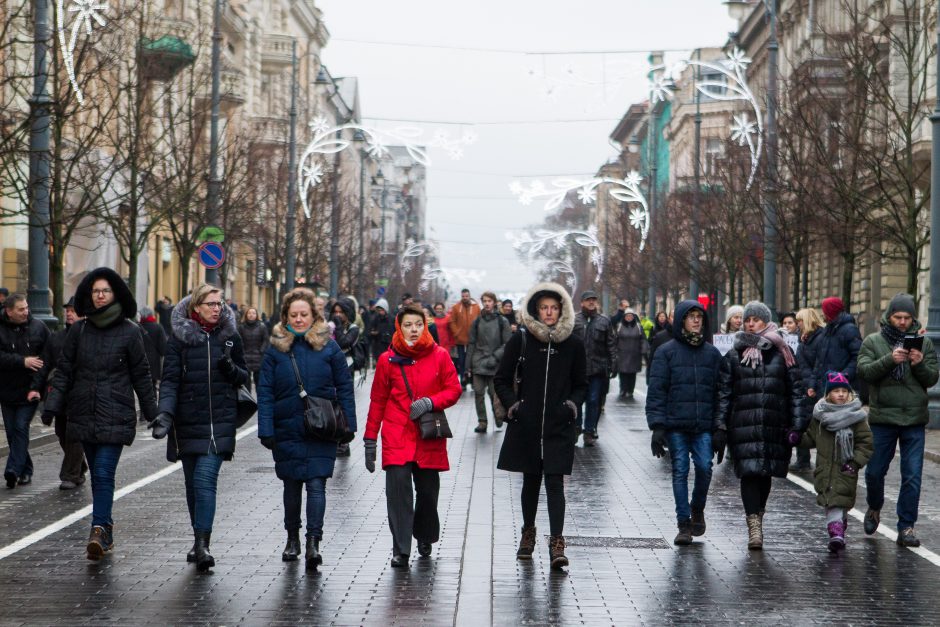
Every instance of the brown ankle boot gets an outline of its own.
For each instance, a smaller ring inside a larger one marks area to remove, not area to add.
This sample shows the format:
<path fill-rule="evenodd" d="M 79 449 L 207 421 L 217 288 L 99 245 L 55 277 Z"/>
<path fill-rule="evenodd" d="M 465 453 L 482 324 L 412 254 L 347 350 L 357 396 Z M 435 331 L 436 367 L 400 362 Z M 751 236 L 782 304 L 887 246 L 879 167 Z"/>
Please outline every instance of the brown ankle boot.
<path fill-rule="evenodd" d="M 523 527 L 519 547 L 517 551 L 517 559 L 522 560 L 531 559 L 535 547 L 536 539 L 536 526 L 531 526 L 529 527 Z"/>
<path fill-rule="evenodd" d="M 747 515 L 746 520 L 748 531 L 748 550 L 762 550 L 763 543 L 762 526 L 762 521 L 760 515 L 757 514 Z"/>
<path fill-rule="evenodd" d="M 560 569 L 569 565 L 569 561 L 564 552 L 566 547 L 564 536 L 549 536 L 550 561 L 552 569 Z"/>

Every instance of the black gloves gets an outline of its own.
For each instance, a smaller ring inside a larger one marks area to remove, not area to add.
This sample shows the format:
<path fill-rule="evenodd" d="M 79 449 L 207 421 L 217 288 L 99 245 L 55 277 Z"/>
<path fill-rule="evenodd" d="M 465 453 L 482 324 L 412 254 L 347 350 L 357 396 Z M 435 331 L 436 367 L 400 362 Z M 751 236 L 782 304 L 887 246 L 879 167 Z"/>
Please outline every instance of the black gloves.
<path fill-rule="evenodd" d="M 375 472 L 375 467 L 377 448 L 377 442 L 373 439 L 364 439 L 365 457 L 365 463 L 367 470 L 371 473 Z"/>
<path fill-rule="evenodd" d="M 41 414 L 41 421 L 43 425 L 48 426 L 52 425 L 55 418 L 55 413 L 49 410 L 44 410 Z"/>
<path fill-rule="evenodd" d="M 727 434 L 725 430 L 719 429 L 712 433 L 712 449 L 714 454 L 717 455 L 717 459 L 716 463 L 720 464 L 723 460 L 725 453 L 727 442 Z"/>
<path fill-rule="evenodd" d="M 517 401 L 512 405 L 508 408 L 504 422 L 510 423 L 516 421 L 516 413 L 518 410 L 521 402 Z"/>
<path fill-rule="evenodd" d="M 651 448 L 653 456 L 659 458 L 665 456 L 666 452 L 667 444 L 666 431 L 662 429 L 657 429 L 653 431 L 651 441 Z"/>
<path fill-rule="evenodd" d="M 218 362 L 219 371 L 229 380 L 233 380 L 237 372 L 237 369 L 232 359 L 226 355 L 221 358 Z"/>
<path fill-rule="evenodd" d="M 153 421 L 148 424 L 148 428 L 152 429 L 152 435 L 154 439 L 161 439 L 166 437 L 173 423 L 173 417 L 169 414 L 165 412 L 161 412 Z"/>
<path fill-rule="evenodd" d="M 275 446 L 276 442 L 276 438 L 273 436 L 263 436 L 258 438 L 262 444 L 266 449 L 274 451 Z"/>
<path fill-rule="evenodd" d="M 416 420 L 426 413 L 427 413 L 433 410 L 433 402 L 427 397 L 423 397 L 413 401 L 410 407 L 410 417 L 412 420 Z"/>
<path fill-rule="evenodd" d="M 577 421 L 578 413 L 578 407 L 570 400 L 566 400 L 564 403 L 567 408 L 572 412 L 572 419 Z"/>

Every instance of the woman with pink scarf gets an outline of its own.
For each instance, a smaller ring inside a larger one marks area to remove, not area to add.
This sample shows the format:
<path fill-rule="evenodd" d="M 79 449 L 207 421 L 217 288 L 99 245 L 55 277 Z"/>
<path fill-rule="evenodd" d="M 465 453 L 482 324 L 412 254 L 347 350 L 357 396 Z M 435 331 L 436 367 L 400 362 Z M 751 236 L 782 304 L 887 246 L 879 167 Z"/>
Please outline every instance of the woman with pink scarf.
<path fill-rule="evenodd" d="M 744 328 L 735 334 L 733 348 L 724 356 L 719 383 L 718 421 L 726 427 L 732 453 L 735 473 L 741 479 L 741 492 L 748 530 L 748 550 L 760 550 L 763 546 L 762 523 L 773 477 L 786 477 L 792 448 L 798 443 L 807 424 L 811 408 L 807 400 L 798 365 L 792 352 L 772 322 L 770 309 L 762 302 L 752 301 L 744 307 Z"/>

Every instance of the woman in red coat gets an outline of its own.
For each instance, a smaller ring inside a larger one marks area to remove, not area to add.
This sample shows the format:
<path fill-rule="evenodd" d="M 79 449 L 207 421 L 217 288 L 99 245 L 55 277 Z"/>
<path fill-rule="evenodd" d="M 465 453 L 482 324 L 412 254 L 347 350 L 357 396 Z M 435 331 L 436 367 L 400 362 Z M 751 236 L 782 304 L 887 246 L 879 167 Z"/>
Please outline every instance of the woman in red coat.
<path fill-rule="evenodd" d="M 371 401 L 364 438 L 367 470 L 375 471 L 377 439 L 381 428 L 382 442 L 382 466 L 386 473 L 386 492 L 389 523 L 393 538 L 392 567 L 407 567 L 409 559 L 412 535 L 416 540 L 419 554 L 424 558 L 431 554 L 432 544 L 439 539 L 440 529 L 437 504 L 440 486 L 439 473 L 449 469 L 445 439 L 421 440 L 415 421 L 427 412 L 444 410 L 454 405 L 460 397 L 462 389 L 448 352 L 435 343 L 426 326 L 424 313 L 418 306 L 408 305 L 397 314 L 395 322 L 396 329 L 390 348 L 378 358 L 371 394 Z M 411 490 L 413 481 L 417 495 Z"/>

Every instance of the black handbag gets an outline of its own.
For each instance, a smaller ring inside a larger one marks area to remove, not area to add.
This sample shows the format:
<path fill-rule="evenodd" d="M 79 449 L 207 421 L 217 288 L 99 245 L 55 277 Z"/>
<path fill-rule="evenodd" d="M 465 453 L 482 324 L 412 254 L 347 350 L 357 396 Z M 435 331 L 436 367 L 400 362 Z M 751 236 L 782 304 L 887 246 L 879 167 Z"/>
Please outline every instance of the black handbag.
<path fill-rule="evenodd" d="M 304 428 L 305 434 L 308 438 L 339 443 L 348 443 L 354 438 L 354 434 L 349 430 L 347 419 L 339 404 L 329 399 L 311 396 L 305 391 L 295 358 L 291 350 L 289 355 L 299 389 L 299 393 L 304 405 Z"/>
<path fill-rule="evenodd" d="M 237 411 L 236 428 L 240 428 L 245 425 L 252 416 L 257 412 L 258 406 L 256 400 L 247 386 L 243 385 L 237 388 Z"/>
<path fill-rule="evenodd" d="M 414 420 L 419 431 L 421 439 L 428 440 L 454 437 L 451 430 L 444 411 L 432 411 L 426 413 Z M 403 364 L 399 363 L 403 379 L 410 398 L 413 402 L 415 399 L 411 388 L 409 384 Z"/>

